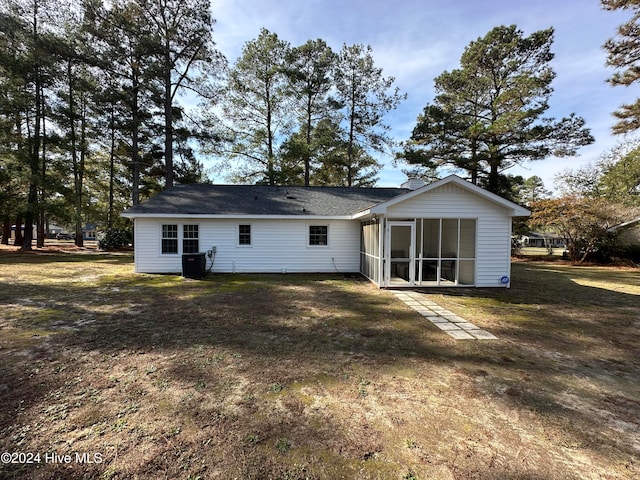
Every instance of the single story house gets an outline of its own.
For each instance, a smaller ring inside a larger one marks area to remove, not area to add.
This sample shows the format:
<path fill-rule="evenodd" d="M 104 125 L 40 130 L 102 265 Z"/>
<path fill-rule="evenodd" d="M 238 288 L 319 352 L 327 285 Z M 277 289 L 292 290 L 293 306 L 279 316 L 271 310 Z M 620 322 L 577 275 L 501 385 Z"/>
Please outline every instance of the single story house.
<path fill-rule="evenodd" d="M 550 247 L 555 248 L 561 248 L 565 247 L 564 238 L 558 234 L 541 232 L 529 232 L 525 235 L 521 236 L 520 240 L 523 246 L 532 247 L 542 247 L 546 248 Z"/>
<path fill-rule="evenodd" d="M 359 272 L 381 287 L 446 286 L 509 287 L 512 216 L 529 216 L 529 211 L 456 176 L 452 175 L 429 184 L 411 179 L 400 188 L 370 188 L 192 184 L 175 186 L 125 211 L 122 215 L 134 221 L 135 272 L 148 273 L 179 273 L 182 267 L 181 254 L 209 251 L 207 266 L 214 272 Z"/>

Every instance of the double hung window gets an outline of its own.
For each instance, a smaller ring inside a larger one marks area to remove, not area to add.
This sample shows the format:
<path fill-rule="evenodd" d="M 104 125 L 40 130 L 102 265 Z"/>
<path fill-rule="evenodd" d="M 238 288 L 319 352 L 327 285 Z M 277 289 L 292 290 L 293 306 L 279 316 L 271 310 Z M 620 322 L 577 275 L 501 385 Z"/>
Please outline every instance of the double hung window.
<path fill-rule="evenodd" d="M 324 225 L 309 225 L 309 246 L 324 246 L 328 245 L 328 226 Z"/>
<path fill-rule="evenodd" d="M 238 226 L 238 245 L 251 245 L 251 224 L 242 224 Z"/>
<path fill-rule="evenodd" d="M 195 253 L 199 252 L 199 230 L 198 225 L 183 225 L 183 253 Z"/>
<path fill-rule="evenodd" d="M 172 224 L 162 224 L 162 233 L 161 248 L 162 254 L 178 254 L 178 225 Z"/>
<path fill-rule="evenodd" d="M 179 225 L 175 224 L 162 224 L 161 243 L 161 254 L 179 254 Z M 199 225 L 186 225 L 182 225 L 182 253 L 197 253 L 199 250 Z"/>

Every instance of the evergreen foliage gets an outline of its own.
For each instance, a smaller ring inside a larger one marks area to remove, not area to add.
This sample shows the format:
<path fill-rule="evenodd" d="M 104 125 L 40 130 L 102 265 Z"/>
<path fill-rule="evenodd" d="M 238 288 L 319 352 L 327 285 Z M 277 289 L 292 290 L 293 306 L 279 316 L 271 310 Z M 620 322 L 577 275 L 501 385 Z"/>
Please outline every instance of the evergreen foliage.
<path fill-rule="evenodd" d="M 429 167 L 448 166 L 464 171 L 474 184 L 481 184 L 494 193 L 508 197 L 512 182 L 502 173 L 513 166 L 554 156 L 562 157 L 575 155 L 580 147 L 594 141 L 582 118 L 572 114 L 559 120 L 543 117 L 549 106 L 549 100 L 552 92 L 551 83 L 555 76 L 550 64 L 552 57 L 553 28 L 542 30 L 526 36 L 515 26 L 498 26 L 482 37 L 470 43 L 461 55 L 460 68 L 442 74 L 435 79 L 436 98 L 423 111 L 402 156 L 409 164 L 419 164 Z"/>
<path fill-rule="evenodd" d="M 97 242 L 99 250 L 116 250 L 131 244 L 131 233 L 129 230 L 114 228 L 109 228 L 97 234 Z"/>
<path fill-rule="evenodd" d="M 610 78 L 609 83 L 614 86 L 629 86 L 640 80 L 640 0 L 601 0 L 603 8 L 610 11 L 621 10 L 628 10 L 633 14 L 629 20 L 618 27 L 616 37 L 609 39 L 603 46 L 608 51 L 607 64 L 617 70 Z M 622 134 L 634 131 L 640 128 L 640 99 L 636 99 L 633 103 L 624 104 L 613 115 L 619 120 L 613 127 L 614 133 Z"/>

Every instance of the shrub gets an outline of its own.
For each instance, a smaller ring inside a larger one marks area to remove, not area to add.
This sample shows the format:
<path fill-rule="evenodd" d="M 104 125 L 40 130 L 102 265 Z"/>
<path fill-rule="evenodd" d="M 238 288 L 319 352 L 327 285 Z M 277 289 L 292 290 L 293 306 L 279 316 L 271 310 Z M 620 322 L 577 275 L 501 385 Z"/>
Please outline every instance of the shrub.
<path fill-rule="evenodd" d="M 615 261 L 620 262 L 629 262 L 632 264 L 640 264 L 640 246 L 621 246 L 615 245 L 606 250 L 607 257 Z"/>
<path fill-rule="evenodd" d="M 102 232 L 99 232 L 97 236 L 98 248 L 102 250 L 115 250 L 123 247 L 129 244 L 131 239 L 131 233 L 127 230 L 114 228 L 110 228 Z"/>

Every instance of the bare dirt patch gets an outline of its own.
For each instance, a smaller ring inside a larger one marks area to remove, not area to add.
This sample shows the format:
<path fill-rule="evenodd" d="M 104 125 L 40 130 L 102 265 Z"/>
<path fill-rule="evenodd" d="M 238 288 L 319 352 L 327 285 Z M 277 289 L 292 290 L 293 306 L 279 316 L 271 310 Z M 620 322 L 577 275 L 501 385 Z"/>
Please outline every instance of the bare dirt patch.
<path fill-rule="evenodd" d="M 640 443 L 638 417 L 640 392 L 639 271 L 524 263 L 514 266 L 512 290 L 432 290 L 425 293 L 436 302 L 499 336 L 497 342 L 454 341 L 387 292 L 364 281 L 340 276 L 284 275 L 209 275 L 203 282 L 167 275 L 134 275 L 129 256 L 58 254 L 0 256 L 0 360 L 0 452 L 40 454 L 39 462 L 0 463 L 0 478 L 52 478 L 389 479 L 631 479 L 640 477 Z"/>

